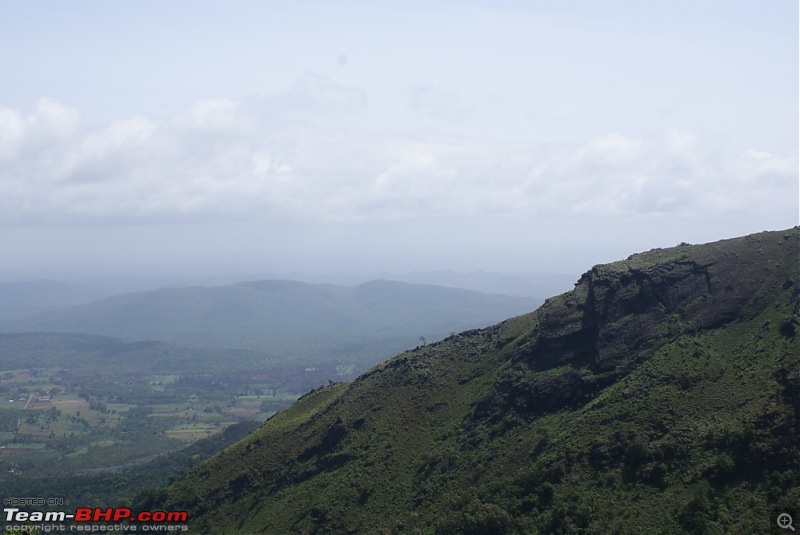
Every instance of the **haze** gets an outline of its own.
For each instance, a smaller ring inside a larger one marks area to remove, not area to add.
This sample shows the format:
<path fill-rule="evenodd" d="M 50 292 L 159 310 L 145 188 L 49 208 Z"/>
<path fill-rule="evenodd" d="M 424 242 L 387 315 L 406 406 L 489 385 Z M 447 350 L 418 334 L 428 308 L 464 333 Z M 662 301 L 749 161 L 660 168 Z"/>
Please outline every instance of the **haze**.
<path fill-rule="evenodd" d="M 798 224 L 798 3 L 789 1 L 519 2 L 401 2 L 275 3 L 242 1 L 4 2 L 0 2 L 0 272 L 0 281 L 100 277 L 247 277 L 267 273 L 346 274 L 368 278 L 377 274 L 443 270 L 533 274 L 572 273 L 649 248 L 703 242 Z"/>

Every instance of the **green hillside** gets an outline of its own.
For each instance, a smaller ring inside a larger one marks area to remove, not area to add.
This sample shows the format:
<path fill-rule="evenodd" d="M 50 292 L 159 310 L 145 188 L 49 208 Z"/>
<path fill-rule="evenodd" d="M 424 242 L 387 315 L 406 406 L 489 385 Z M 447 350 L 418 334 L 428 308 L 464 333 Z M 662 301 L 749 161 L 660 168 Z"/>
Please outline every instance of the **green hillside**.
<path fill-rule="evenodd" d="M 779 506 L 797 509 L 800 498 L 800 347 L 796 339 L 800 318 L 800 228 L 699 245 L 687 245 L 639 254 L 620 262 L 594 267 L 581 277 L 572 291 L 550 299 L 538 310 L 488 328 L 465 332 L 396 356 L 349 383 L 316 389 L 253 433 L 178 480 L 146 506 L 187 510 L 195 533 L 769 533 Z"/>
<path fill-rule="evenodd" d="M 386 357 L 418 344 L 420 336 L 433 341 L 451 332 L 476 327 L 531 310 L 542 301 L 526 298 L 492 295 L 458 289 L 384 281 L 375 281 L 352 287 L 311 284 L 289 281 L 269 280 L 214 287 L 166 288 L 161 290 L 126 294 L 83 305 L 40 313 L 25 319 L 7 323 L 0 329 L 9 332 L 29 331 L 83 333 L 109 336 L 130 340 L 156 340 L 199 348 L 240 348 L 300 359 L 338 358 L 346 363 L 374 364 Z"/>

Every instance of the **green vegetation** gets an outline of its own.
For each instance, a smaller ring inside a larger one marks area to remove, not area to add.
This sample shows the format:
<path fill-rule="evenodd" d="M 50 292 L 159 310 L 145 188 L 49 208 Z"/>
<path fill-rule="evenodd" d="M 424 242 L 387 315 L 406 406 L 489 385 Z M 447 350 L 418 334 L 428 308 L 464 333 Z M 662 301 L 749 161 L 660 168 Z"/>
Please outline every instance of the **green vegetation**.
<path fill-rule="evenodd" d="M 165 486 L 180 473 L 204 461 L 222 449 L 239 440 L 256 429 L 259 424 L 251 421 L 233 424 L 227 427 L 220 433 L 195 441 L 191 445 L 126 461 L 113 466 L 85 468 L 96 465 L 86 458 L 97 455 L 101 448 L 105 451 L 113 450 L 112 444 L 95 444 L 79 447 L 68 455 L 50 458 L 50 471 L 45 470 L 33 476 L 30 470 L 17 468 L 3 475 L 2 488 L 14 490 L 14 496 L 41 496 L 66 498 L 72 503 L 81 504 L 91 507 L 130 506 L 135 494 L 140 501 L 157 494 L 156 488 Z M 71 470 L 60 469 L 65 461 L 74 463 Z M 123 443 L 124 451 L 131 452 L 134 448 Z M 37 468 L 36 463 L 29 463 L 30 468 Z M 55 510 L 64 510 L 56 505 Z M 81 462 L 85 463 L 81 469 Z"/>
<path fill-rule="evenodd" d="M 188 509 L 193 532 L 211 533 L 768 533 L 773 509 L 800 501 L 800 356 L 796 330 L 800 324 L 800 228 L 645 253 L 588 271 L 572 291 L 550 299 L 536 311 L 489 328 L 464 332 L 396 356 L 352 381 L 317 389 L 265 422 L 258 430 L 187 473 L 162 492 L 150 494 L 139 505 L 166 509 Z"/>
<path fill-rule="evenodd" d="M 119 503 L 129 503 L 134 493 L 166 483 L 180 471 L 203 460 L 244 434 L 228 430 L 245 428 L 250 431 L 271 415 L 295 401 L 299 394 L 324 382 L 327 375 L 335 373 L 333 368 L 308 372 L 301 369 L 283 369 L 255 372 L 153 375 L 120 371 L 93 371 L 87 367 L 69 370 L 36 368 L 0 372 L 0 488 L 11 488 L 27 496 L 59 496 L 90 505 L 102 506 Z"/>
<path fill-rule="evenodd" d="M 420 332 L 431 333 L 505 314 L 531 307 L 531 301 L 429 286 L 374 281 L 352 289 L 278 281 L 265 281 L 218 288 L 169 289 L 128 295 L 39 315 L 17 324 L 33 329 L 75 330 L 80 332 L 0 332 L 0 487 L 31 496 L 62 496 L 86 505 L 128 503 L 135 492 L 164 483 L 186 466 L 170 459 L 180 458 L 187 446 L 199 442 L 223 446 L 213 439 L 239 422 L 260 423 L 313 388 L 331 381 L 350 379 L 391 352 L 413 345 Z M 204 459 L 192 454 L 192 465 Z M 142 474 L 158 474 L 148 481 Z M 6 295 L 17 287 L 5 286 Z"/>

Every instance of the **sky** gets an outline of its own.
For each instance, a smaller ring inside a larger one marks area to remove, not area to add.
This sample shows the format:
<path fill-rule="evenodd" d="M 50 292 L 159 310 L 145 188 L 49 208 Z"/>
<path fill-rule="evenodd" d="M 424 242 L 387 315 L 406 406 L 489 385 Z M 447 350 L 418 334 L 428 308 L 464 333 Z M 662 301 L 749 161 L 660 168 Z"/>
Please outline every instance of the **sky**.
<path fill-rule="evenodd" d="M 798 225 L 798 4 L 795 0 L 737 1 L 631 0 L 376 2 L 275 2 L 238 0 L 0 1 L 0 280 L 63 279 L 80 276 L 136 276 L 207 277 L 287 272 L 372 274 L 443 270 L 512 273 L 574 273 L 651 248 L 709 241 Z"/>

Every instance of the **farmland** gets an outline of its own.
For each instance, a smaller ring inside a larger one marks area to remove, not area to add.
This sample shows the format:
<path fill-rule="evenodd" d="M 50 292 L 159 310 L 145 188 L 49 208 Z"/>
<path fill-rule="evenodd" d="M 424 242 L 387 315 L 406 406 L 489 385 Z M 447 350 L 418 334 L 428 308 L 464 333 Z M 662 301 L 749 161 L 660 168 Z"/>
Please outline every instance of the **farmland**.
<path fill-rule="evenodd" d="M 76 370 L 30 368 L 0 371 L 0 485 L 37 495 L 49 495 L 79 476 L 96 478 L 103 474 L 121 474 L 143 466 L 152 471 L 152 465 L 196 442 L 219 437 L 224 429 L 242 422 L 252 422 L 250 429 L 293 401 L 303 392 L 326 381 L 322 377 L 337 370 L 298 368 L 224 374 L 172 374 L 92 373 L 86 370 Z M 86 499 L 79 491 L 77 496 L 70 494 L 65 498 Z"/>

